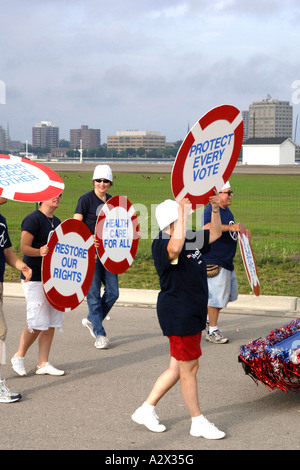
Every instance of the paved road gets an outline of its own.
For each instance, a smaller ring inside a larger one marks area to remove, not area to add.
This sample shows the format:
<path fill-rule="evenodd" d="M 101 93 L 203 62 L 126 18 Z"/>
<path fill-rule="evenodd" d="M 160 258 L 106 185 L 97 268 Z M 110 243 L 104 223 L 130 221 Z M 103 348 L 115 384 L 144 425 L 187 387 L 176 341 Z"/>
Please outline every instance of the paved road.
<path fill-rule="evenodd" d="M 113 308 L 110 321 L 104 321 L 112 348 L 104 351 L 96 350 L 89 332 L 81 326 L 81 320 L 86 314 L 87 307 L 85 301 L 74 311 L 66 314 L 63 334 L 56 331 L 51 356 L 51 363 L 67 371 L 64 377 L 36 376 L 34 372 L 38 345 L 33 345 L 26 356 L 27 377 L 22 378 L 14 374 L 9 363 L 11 357 L 16 350 L 20 334 L 25 324 L 25 302 L 23 298 L 4 297 L 4 310 L 8 325 L 7 350 L 7 365 L 2 367 L 9 388 L 23 394 L 23 400 L 13 404 L 1 404 L 0 435 L 0 449 L 33 450 L 61 449 L 66 450 L 106 450 L 101 456 L 116 450 L 127 450 L 128 454 L 143 450 L 164 452 L 173 451 L 187 451 L 199 457 L 197 450 L 286 449 L 300 449 L 300 392 L 285 393 L 280 390 L 270 391 L 262 384 L 257 385 L 246 375 L 237 360 L 239 346 L 268 333 L 273 329 L 284 325 L 296 317 L 299 312 L 228 310 L 222 316 L 222 331 L 231 339 L 227 345 L 215 345 L 202 340 L 202 355 L 198 374 L 200 401 L 204 414 L 228 435 L 225 440 L 212 441 L 190 437 L 189 432 L 190 421 L 177 384 L 163 399 L 157 408 L 161 420 L 167 427 L 167 432 L 157 435 L 131 421 L 131 414 L 144 400 L 157 377 L 167 365 L 169 360 L 168 341 L 161 335 L 154 307 L 130 306 L 118 305 Z"/>

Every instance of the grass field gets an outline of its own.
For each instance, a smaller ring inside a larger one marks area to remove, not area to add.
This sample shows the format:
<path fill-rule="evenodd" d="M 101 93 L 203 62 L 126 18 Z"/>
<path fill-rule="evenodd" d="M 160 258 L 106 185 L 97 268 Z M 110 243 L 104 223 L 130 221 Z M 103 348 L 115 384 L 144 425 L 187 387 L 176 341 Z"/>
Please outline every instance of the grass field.
<path fill-rule="evenodd" d="M 237 222 L 241 222 L 251 230 L 253 236 L 251 242 L 256 261 L 262 295 L 277 295 L 300 296 L 300 220 L 299 216 L 300 198 L 300 176 L 242 175 L 232 175 L 230 180 L 234 195 L 231 209 Z M 110 194 L 114 195 L 121 194 L 127 196 L 136 209 L 142 231 L 142 237 L 135 260 L 129 270 L 119 276 L 120 287 L 154 289 L 159 289 L 158 278 L 152 262 L 151 251 L 152 238 L 156 232 L 151 232 L 151 223 L 154 219 L 154 213 L 150 208 L 167 198 L 173 198 L 171 190 L 170 175 L 131 173 L 116 173 Z M 69 173 L 59 173 L 65 183 L 65 188 L 59 209 L 55 213 L 62 221 L 73 216 L 78 198 L 84 193 L 92 189 L 90 173 L 67 172 Z M 19 254 L 21 222 L 25 216 L 36 208 L 36 204 L 20 203 L 9 200 L 1 209 L 1 213 L 6 217 L 14 250 Z M 240 294 L 249 294 L 251 290 L 244 269 L 239 249 L 237 248 L 235 264 Z M 16 281 L 20 278 L 17 272 L 7 267 L 5 281 Z M 193 222 L 201 220 L 198 216 L 199 209 L 193 218 Z"/>

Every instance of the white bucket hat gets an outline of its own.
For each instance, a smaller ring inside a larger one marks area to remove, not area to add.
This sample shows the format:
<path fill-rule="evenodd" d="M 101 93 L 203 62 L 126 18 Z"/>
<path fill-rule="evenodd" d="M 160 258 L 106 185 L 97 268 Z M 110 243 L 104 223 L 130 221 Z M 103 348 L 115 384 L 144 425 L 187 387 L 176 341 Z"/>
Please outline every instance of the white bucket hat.
<path fill-rule="evenodd" d="M 159 226 L 160 230 L 162 230 L 172 223 L 173 222 L 178 219 L 178 208 L 179 204 L 175 201 L 170 199 L 167 199 L 156 207 L 155 215 L 156 215 L 157 222 Z"/>
<path fill-rule="evenodd" d="M 97 165 L 94 170 L 93 176 L 92 180 L 103 178 L 103 179 L 107 179 L 111 182 L 113 182 L 113 177 L 111 168 L 107 165 Z"/>

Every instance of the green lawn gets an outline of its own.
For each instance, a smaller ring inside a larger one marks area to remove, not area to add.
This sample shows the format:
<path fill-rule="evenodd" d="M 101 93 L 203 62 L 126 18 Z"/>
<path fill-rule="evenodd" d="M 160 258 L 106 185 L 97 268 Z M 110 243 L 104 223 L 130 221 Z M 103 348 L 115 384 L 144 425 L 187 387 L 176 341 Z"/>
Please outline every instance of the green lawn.
<path fill-rule="evenodd" d="M 241 222 L 252 231 L 252 246 L 256 260 L 262 295 L 282 295 L 299 296 L 300 290 L 300 220 L 299 216 L 300 198 L 300 176 L 240 175 L 232 175 L 230 181 L 235 194 L 231 208 L 237 222 Z M 167 198 L 172 198 L 170 175 L 157 174 L 117 173 L 114 177 L 114 184 L 109 192 L 113 195 L 120 194 L 127 196 L 136 209 L 142 231 L 142 237 L 135 260 L 129 270 L 120 276 L 120 287 L 159 289 L 157 274 L 153 266 L 151 254 L 151 243 L 156 230 L 151 231 L 151 223 L 155 223 L 153 206 Z M 60 174 L 66 185 L 60 207 L 55 213 L 62 221 L 72 217 L 79 197 L 92 188 L 90 173 L 61 172 Z M 21 222 L 26 215 L 35 209 L 36 204 L 20 203 L 9 200 L 1 209 L 1 213 L 6 217 L 13 246 L 19 256 L 20 232 Z M 235 262 L 240 293 L 250 294 L 250 287 L 244 269 L 238 247 Z M 17 272 L 7 266 L 5 281 L 14 281 L 20 279 Z M 199 224 L 201 209 L 198 209 L 191 222 Z"/>

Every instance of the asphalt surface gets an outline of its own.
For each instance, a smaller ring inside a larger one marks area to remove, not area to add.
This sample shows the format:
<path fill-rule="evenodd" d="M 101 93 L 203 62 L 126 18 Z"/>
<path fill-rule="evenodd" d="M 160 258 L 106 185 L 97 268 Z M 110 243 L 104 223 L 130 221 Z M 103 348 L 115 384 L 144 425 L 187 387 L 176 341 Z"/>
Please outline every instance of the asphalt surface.
<path fill-rule="evenodd" d="M 63 377 L 35 376 L 34 369 L 37 359 L 37 343 L 31 347 L 26 356 L 27 377 L 18 377 L 11 368 L 10 360 L 17 348 L 20 336 L 25 324 L 25 298 L 6 295 L 4 299 L 4 311 L 8 326 L 7 345 L 7 364 L 2 367 L 2 373 L 10 390 L 22 393 L 22 401 L 10 404 L 0 404 L 0 450 L 101 450 L 101 459 L 111 458 L 125 451 L 127 456 L 138 455 L 142 451 L 157 452 L 165 456 L 174 453 L 185 453 L 199 459 L 203 450 L 300 450 L 300 392 L 269 391 L 262 383 L 256 384 L 244 371 L 238 360 L 238 351 L 240 346 L 260 337 L 300 316 L 299 310 L 278 303 L 279 309 L 274 306 L 269 310 L 263 306 L 251 310 L 248 303 L 242 308 L 226 309 L 220 319 L 221 330 L 230 340 L 228 344 L 216 345 L 202 339 L 202 354 L 198 376 L 200 405 L 205 416 L 227 434 L 225 439 L 214 441 L 189 436 L 190 418 L 180 393 L 179 383 L 163 397 L 157 408 L 160 419 L 167 427 L 167 431 L 161 434 L 153 433 L 131 421 L 131 414 L 144 401 L 158 376 L 168 366 L 169 358 L 168 340 L 162 336 L 157 320 L 155 306 L 149 302 L 144 305 L 121 301 L 113 307 L 109 320 L 105 320 L 105 327 L 112 346 L 107 350 L 97 350 L 90 334 L 80 323 L 87 313 L 87 306 L 84 302 L 72 312 L 66 313 L 63 333 L 56 331 L 49 361 L 54 365 L 67 371 Z"/>

